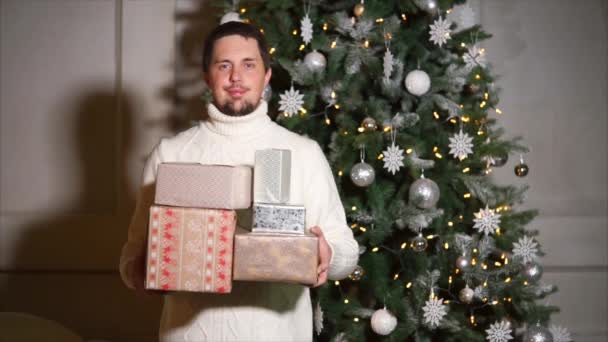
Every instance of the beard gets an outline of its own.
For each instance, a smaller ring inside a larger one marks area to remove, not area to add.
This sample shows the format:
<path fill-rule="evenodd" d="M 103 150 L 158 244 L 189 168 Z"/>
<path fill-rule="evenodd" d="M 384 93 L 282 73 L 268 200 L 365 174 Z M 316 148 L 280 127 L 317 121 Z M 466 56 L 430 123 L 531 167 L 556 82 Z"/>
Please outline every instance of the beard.
<path fill-rule="evenodd" d="M 230 116 L 243 116 L 247 115 L 251 113 L 256 109 L 259 102 L 255 105 L 248 101 L 244 101 L 240 109 L 239 110 L 235 109 L 234 105 L 235 104 L 229 101 L 224 102 L 226 103 L 221 104 L 217 104 L 216 107 L 223 113 Z"/>

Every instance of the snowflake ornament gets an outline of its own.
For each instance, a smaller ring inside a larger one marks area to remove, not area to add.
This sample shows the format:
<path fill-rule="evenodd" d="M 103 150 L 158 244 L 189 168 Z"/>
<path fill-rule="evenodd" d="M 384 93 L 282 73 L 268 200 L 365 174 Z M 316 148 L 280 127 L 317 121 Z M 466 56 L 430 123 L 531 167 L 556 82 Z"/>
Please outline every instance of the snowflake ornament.
<path fill-rule="evenodd" d="M 443 303 L 443 298 L 434 297 L 427 300 L 423 308 L 424 314 L 423 313 L 424 322 L 432 328 L 438 327 L 443 317 L 447 314 L 446 307 Z"/>
<path fill-rule="evenodd" d="M 386 150 L 381 153 L 384 155 L 383 162 L 384 160 L 384 167 L 389 172 L 394 175 L 400 168 L 404 166 L 403 160 L 404 160 L 403 150 L 393 142 Z"/>
<path fill-rule="evenodd" d="M 475 25 L 475 14 L 471 6 L 467 4 L 459 5 L 454 6 L 448 15 L 446 19 L 451 22 L 456 24 L 458 31 L 465 30 Z"/>
<path fill-rule="evenodd" d="M 507 342 L 513 339 L 511 335 L 512 330 L 509 327 L 508 322 L 504 321 L 496 322 L 490 325 L 490 328 L 486 330 L 487 334 L 486 339 L 491 342 Z"/>
<path fill-rule="evenodd" d="M 480 211 L 474 214 L 475 218 L 474 219 L 475 224 L 474 224 L 473 228 L 478 230 L 481 233 L 483 233 L 487 236 L 495 232 L 499 227 L 501 214 L 496 214 L 494 210 L 490 209 L 486 206 L 486 209 L 480 209 Z"/>
<path fill-rule="evenodd" d="M 294 90 L 292 85 L 291 88 L 283 94 L 279 94 L 280 98 L 279 105 L 280 103 L 279 111 L 285 111 L 286 116 L 290 117 L 296 114 L 302 107 L 304 103 L 303 99 L 304 95 L 300 94 L 298 90 Z"/>
<path fill-rule="evenodd" d="M 556 342 L 569 342 L 573 341 L 569 332 L 566 328 L 560 326 L 552 325 L 551 325 L 549 329 L 549 330 L 553 336 L 553 341 Z"/>
<path fill-rule="evenodd" d="M 313 31 L 313 26 L 310 18 L 308 14 L 306 14 L 304 18 L 301 21 L 301 36 L 306 45 L 312 41 Z"/>
<path fill-rule="evenodd" d="M 383 69 L 384 79 L 387 80 L 389 79 L 393 70 L 393 61 L 394 57 L 389 49 L 387 47 L 383 60 Z"/>
<path fill-rule="evenodd" d="M 449 153 L 460 160 L 464 160 L 468 155 L 473 153 L 472 149 L 473 145 L 472 142 L 473 138 L 466 133 L 464 133 L 461 129 L 458 133 L 453 136 L 449 138 L 450 144 L 448 145 L 450 149 Z"/>
<path fill-rule="evenodd" d="M 449 27 L 452 22 L 445 20 L 440 16 L 439 19 L 435 20 L 433 24 L 430 25 L 430 41 L 439 46 L 440 47 L 447 42 L 447 40 L 451 38 L 450 35 L 450 29 Z"/>
<path fill-rule="evenodd" d="M 322 332 L 323 328 L 323 312 L 319 302 L 316 303 L 314 314 L 314 326 L 316 334 L 318 335 Z"/>
<path fill-rule="evenodd" d="M 485 67 L 487 62 L 485 55 L 484 49 L 480 48 L 476 45 L 472 45 L 474 46 L 468 48 L 467 52 L 463 54 L 463 59 L 466 65 L 466 70 L 470 70 L 477 66 Z"/>
<path fill-rule="evenodd" d="M 513 243 L 514 248 L 513 249 L 513 256 L 521 258 L 523 263 L 526 263 L 537 259 L 538 247 L 537 249 L 538 244 L 534 240 L 534 239 L 527 236 L 523 236 L 523 238 L 519 238 L 518 242 Z"/>

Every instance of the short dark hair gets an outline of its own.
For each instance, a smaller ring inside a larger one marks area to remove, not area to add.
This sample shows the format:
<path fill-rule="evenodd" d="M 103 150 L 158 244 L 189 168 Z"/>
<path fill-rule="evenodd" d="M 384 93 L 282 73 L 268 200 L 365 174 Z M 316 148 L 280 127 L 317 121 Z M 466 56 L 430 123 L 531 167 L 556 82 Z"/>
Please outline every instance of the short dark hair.
<path fill-rule="evenodd" d="M 213 52 L 215 42 L 220 39 L 227 36 L 236 35 L 246 38 L 252 38 L 256 40 L 258 45 L 258 48 L 264 64 L 265 70 L 270 69 L 270 53 L 269 55 L 267 44 L 263 34 L 257 29 L 253 25 L 241 22 L 231 21 L 217 26 L 209 35 L 205 41 L 203 52 L 203 71 L 208 72 Z"/>

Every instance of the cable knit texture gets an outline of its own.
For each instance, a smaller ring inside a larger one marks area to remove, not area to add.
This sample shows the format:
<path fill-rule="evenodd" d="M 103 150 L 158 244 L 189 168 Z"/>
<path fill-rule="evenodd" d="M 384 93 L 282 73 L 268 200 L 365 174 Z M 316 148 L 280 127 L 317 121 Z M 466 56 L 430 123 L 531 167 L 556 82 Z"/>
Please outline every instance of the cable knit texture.
<path fill-rule="evenodd" d="M 358 261 L 358 246 L 346 222 L 345 215 L 329 165 L 318 144 L 312 140 L 295 134 L 273 122 L 267 115 L 267 104 L 263 100 L 255 111 L 245 116 L 234 117 L 223 114 L 212 103 L 208 107 L 209 119 L 169 139 L 162 139 L 149 156 L 144 168 L 142 185 L 128 233 L 128 240 L 123 248 L 119 267 L 122 278 L 126 285 L 133 289 L 131 263 L 145 254 L 148 214 L 148 209 L 153 202 L 157 165 L 163 162 L 196 162 L 204 164 L 239 165 L 253 166 L 255 150 L 272 148 L 292 150 L 291 204 L 303 204 L 306 208 L 306 227 L 320 226 L 332 251 L 329 272 L 329 279 L 339 280 L 351 273 Z M 297 285 L 250 282 L 235 282 L 231 294 L 179 293 L 165 295 L 164 304 L 159 334 L 161 342 L 187 341 L 312 341 L 312 312 L 308 287 Z M 239 212 L 239 226 L 250 226 L 250 212 Z"/>

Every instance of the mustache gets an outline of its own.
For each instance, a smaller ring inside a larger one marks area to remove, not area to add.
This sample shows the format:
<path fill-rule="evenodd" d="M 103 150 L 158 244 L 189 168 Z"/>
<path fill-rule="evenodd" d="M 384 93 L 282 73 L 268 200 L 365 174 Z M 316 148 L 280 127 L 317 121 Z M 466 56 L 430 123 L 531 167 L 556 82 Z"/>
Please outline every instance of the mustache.
<path fill-rule="evenodd" d="M 238 85 L 230 85 L 232 86 L 227 86 L 223 88 L 225 91 L 236 90 L 246 90 L 247 92 L 251 88 Z"/>

